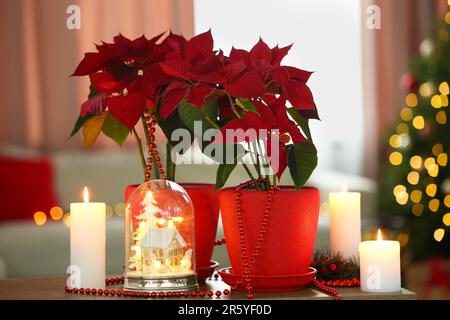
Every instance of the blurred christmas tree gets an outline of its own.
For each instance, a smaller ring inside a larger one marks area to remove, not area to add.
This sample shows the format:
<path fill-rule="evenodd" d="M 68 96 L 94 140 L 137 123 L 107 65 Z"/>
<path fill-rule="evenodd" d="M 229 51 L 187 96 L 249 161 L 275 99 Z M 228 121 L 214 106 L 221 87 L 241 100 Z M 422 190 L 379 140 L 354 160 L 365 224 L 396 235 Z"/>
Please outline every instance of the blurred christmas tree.
<path fill-rule="evenodd" d="M 407 249 L 411 260 L 421 260 L 433 256 L 450 257 L 450 167 L 448 163 L 450 144 L 449 110 L 450 56 L 450 11 L 446 16 L 443 24 L 432 38 L 424 40 L 420 47 L 421 56 L 413 63 L 411 72 L 404 75 L 401 80 L 402 85 L 408 92 L 405 98 L 405 107 L 401 110 L 399 121 L 386 138 L 386 160 L 386 165 L 381 169 L 380 184 L 380 209 L 385 219 L 390 221 L 391 226 L 400 226 L 398 239 Z"/>

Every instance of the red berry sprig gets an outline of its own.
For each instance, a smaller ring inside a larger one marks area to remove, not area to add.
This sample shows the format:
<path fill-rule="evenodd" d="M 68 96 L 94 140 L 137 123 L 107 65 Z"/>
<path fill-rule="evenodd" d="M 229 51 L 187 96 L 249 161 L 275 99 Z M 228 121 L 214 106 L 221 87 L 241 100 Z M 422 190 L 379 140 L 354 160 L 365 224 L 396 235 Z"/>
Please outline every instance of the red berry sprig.
<path fill-rule="evenodd" d="M 317 279 L 330 286 L 342 287 L 359 286 L 359 265 L 357 259 L 353 258 L 345 258 L 340 254 L 331 254 L 328 249 L 321 249 L 314 252 L 313 259 L 309 265 L 317 269 Z"/>

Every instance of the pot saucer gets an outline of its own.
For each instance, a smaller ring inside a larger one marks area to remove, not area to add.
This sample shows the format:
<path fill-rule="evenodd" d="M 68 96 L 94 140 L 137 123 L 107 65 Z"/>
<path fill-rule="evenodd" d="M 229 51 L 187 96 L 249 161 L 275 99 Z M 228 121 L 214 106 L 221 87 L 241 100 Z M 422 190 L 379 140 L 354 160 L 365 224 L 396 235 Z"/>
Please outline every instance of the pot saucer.
<path fill-rule="evenodd" d="M 198 267 L 196 270 L 198 276 L 198 280 L 201 282 L 203 282 L 214 273 L 214 271 L 219 264 L 217 261 L 211 260 L 210 263 L 210 265 L 206 267 Z"/>
<path fill-rule="evenodd" d="M 309 284 L 315 277 L 317 273 L 316 269 L 309 267 L 308 272 L 303 274 L 287 275 L 253 275 L 250 277 L 253 291 L 258 292 L 273 292 L 296 291 Z M 241 279 L 241 275 L 232 274 L 232 267 L 220 269 L 218 272 L 224 282 L 232 287 L 237 281 Z M 241 285 L 236 289 L 239 291 L 245 291 L 245 287 Z"/>

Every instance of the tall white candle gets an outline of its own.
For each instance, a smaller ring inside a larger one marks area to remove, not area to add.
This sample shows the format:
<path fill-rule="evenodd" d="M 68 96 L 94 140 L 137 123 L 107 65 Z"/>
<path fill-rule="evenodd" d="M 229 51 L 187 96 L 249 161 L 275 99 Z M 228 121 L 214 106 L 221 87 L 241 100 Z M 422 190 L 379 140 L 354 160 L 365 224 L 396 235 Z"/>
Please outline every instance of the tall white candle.
<path fill-rule="evenodd" d="M 359 246 L 360 262 L 361 290 L 367 292 L 397 292 L 401 290 L 400 250 L 400 246 L 398 241 L 390 241 L 382 240 L 380 230 L 378 230 L 378 239 L 374 241 L 367 241 L 361 242 Z"/>
<path fill-rule="evenodd" d="M 358 257 L 358 247 L 361 240 L 360 198 L 360 193 L 354 192 L 348 192 L 344 186 L 344 192 L 334 192 L 329 194 L 330 224 L 330 249 L 332 253 L 336 253 L 340 252 L 345 258 Z"/>
<path fill-rule="evenodd" d="M 105 284 L 105 241 L 106 207 L 105 203 L 95 203 L 89 202 L 89 197 L 87 188 L 85 186 L 84 193 L 84 202 L 80 203 L 70 203 L 70 258 L 72 277 L 72 282 L 84 288 L 104 288 Z"/>

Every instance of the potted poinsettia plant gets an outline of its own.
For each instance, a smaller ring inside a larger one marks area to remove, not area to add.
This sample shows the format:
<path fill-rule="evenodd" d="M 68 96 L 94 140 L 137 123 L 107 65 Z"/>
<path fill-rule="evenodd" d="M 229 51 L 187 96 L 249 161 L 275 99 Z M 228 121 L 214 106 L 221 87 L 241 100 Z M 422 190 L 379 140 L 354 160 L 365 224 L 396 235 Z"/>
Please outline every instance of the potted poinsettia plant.
<path fill-rule="evenodd" d="M 317 153 L 310 134 L 308 120 L 318 118 L 316 107 L 307 82 L 312 73 L 293 67 L 280 65 L 291 46 L 270 48 L 261 40 L 249 51 L 233 49 L 227 57 L 221 50 L 213 51 L 213 39 L 209 31 L 188 40 L 171 33 L 167 36 L 161 35 L 149 40 L 144 37 L 131 41 L 120 35 L 114 38 L 114 43 L 107 43 L 97 46 L 97 53 L 87 53 L 73 75 L 89 75 L 91 80 L 91 97 L 83 105 L 73 134 L 83 127 L 84 145 L 91 146 L 101 131 L 121 145 L 130 132 L 136 138 L 145 179 L 156 178 L 175 179 L 175 166 L 170 156 L 175 145 L 171 138 L 175 130 L 183 128 L 191 132 L 191 139 L 197 138 L 203 153 L 219 162 L 216 179 L 216 188 L 220 190 L 220 204 L 228 250 L 234 274 L 246 281 L 249 289 L 251 274 L 266 276 L 277 275 L 289 279 L 287 283 L 297 289 L 295 280 L 307 273 L 316 234 L 319 203 L 319 190 L 303 186 L 317 165 Z M 198 188 L 187 188 L 189 195 L 193 198 L 196 217 L 197 263 L 200 256 L 211 256 L 214 237 L 209 236 L 209 241 L 203 241 L 204 234 L 214 235 L 217 222 L 217 209 L 207 197 L 193 193 Z M 250 180 L 235 188 L 223 188 L 229 176 L 238 165 L 243 165 Z M 167 138 L 167 165 L 164 170 L 156 145 L 154 131 L 157 123 Z M 295 185 L 277 187 L 278 181 L 288 167 Z M 149 150 L 146 158 L 136 127 L 142 124 Z M 197 209 L 202 203 L 215 219 L 205 220 Z M 244 161 L 249 154 L 253 160 L 252 167 Z M 287 101 L 293 106 L 287 108 Z"/>
<path fill-rule="evenodd" d="M 96 46 L 97 52 L 87 52 L 72 76 L 90 76 L 90 93 L 87 101 L 82 104 L 79 116 L 71 136 L 82 130 L 84 147 L 92 147 L 101 132 L 121 146 L 129 135 L 135 137 L 144 180 L 166 178 L 175 181 L 176 164 L 173 158 L 177 154 L 172 152 L 173 144 L 170 138 L 173 130 L 184 127 L 176 109 L 183 100 L 195 106 L 204 106 L 204 98 L 215 88 L 214 67 L 216 53 L 213 49 L 213 42 L 210 31 L 188 40 L 171 32 L 148 39 L 144 36 L 131 41 L 122 35 L 115 36 L 113 43 L 104 43 Z M 207 277 L 213 270 L 211 260 L 218 220 L 218 198 L 213 185 L 185 183 L 183 185 L 194 203 L 196 224 L 196 255 L 197 271 Z M 166 166 L 163 165 L 155 137 L 158 125 L 168 140 L 166 147 Z M 127 186 L 125 193 L 127 198 L 138 185 Z M 143 139 L 138 132 L 143 132 Z"/>
<path fill-rule="evenodd" d="M 216 128 L 217 133 L 209 142 L 210 146 L 216 144 L 227 146 L 241 146 L 240 152 L 235 152 L 232 161 L 220 163 L 217 171 L 216 188 L 220 189 L 220 205 L 227 247 L 232 269 L 222 273 L 224 279 L 235 279 L 234 284 L 248 290 L 251 296 L 252 277 L 261 277 L 273 280 L 257 284 L 259 290 L 285 290 L 296 289 L 306 282 L 304 276 L 311 277 L 309 266 L 313 252 L 319 214 L 319 189 L 304 186 L 317 164 L 317 152 L 313 143 L 308 123 L 309 119 L 319 119 L 312 94 L 307 84 L 312 72 L 280 64 L 291 46 L 269 48 L 267 44 L 260 40 L 250 51 L 233 48 L 228 56 L 219 53 L 221 67 L 216 88 L 213 94 L 207 95 L 207 103 L 198 109 L 186 103 L 178 108 L 179 116 L 188 128 L 192 128 L 195 121 L 200 121 L 206 129 Z M 223 188 L 231 173 L 239 165 L 243 166 L 248 176 L 248 181 L 236 187 Z M 294 186 L 277 186 L 278 181 L 288 167 Z M 246 153 L 253 160 L 251 165 L 245 161 Z"/>

